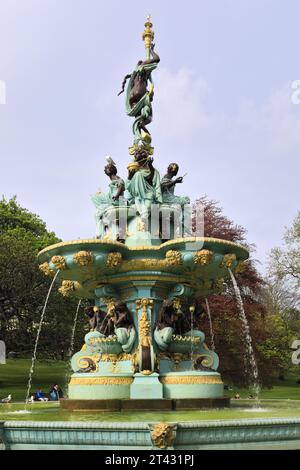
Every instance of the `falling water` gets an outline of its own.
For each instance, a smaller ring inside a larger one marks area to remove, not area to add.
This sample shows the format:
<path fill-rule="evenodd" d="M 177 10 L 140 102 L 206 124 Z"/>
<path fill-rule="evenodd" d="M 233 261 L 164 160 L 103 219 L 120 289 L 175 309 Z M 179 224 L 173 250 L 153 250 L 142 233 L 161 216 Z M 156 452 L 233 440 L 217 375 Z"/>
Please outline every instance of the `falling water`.
<path fill-rule="evenodd" d="M 190 344 L 191 348 L 190 352 L 191 364 L 191 370 L 194 370 L 194 339 L 193 335 L 194 327 L 194 310 L 192 309 L 190 309 L 191 319 L 191 337 L 190 335 L 191 340 Z"/>
<path fill-rule="evenodd" d="M 252 343 L 252 337 L 251 339 L 249 324 L 245 312 L 241 295 L 240 290 L 238 286 L 235 277 L 229 267 L 228 269 L 230 274 L 234 289 L 237 301 L 240 318 L 243 324 L 243 329 L 245 345 L 245 365 L 249 366 L 249 375 L 251 382 L 251 387 L 254 392 L 256 397 L 258 396 L 260 391 L 260 387 L 258 381 L 258 370 L 256 362 L 253 348 Z"/>
<path fill-rule="evenodd" d="M 45 313 L 50 294 L 53 286 L 58 275 L 60 271 L 61 270 L 58 270 L 55 275 L 52 281 L 49 289 L 42 312 L 39 324 L 36 338 L 35 343 L 31 366 L 29 374 L 29 375 L 26 398 L 25 400 L 25 404 L 27 404 L 29 397 L 31 388 L 32 380 L 36 358 L 38 344 Z"/>
<path fill-rule="evenodd" d="M 69 351 L 69 354 L 70 358 L 73 354 L 74 346 L 74 341 L 76 328 L 77 324 L 78 316 L 79 311 L 82 299 L 80 299 L 77 306 L 76 312 L 74 317 L 74 321 L 71 335 L 71 339 Z"/>
<path fill-rule="evenodd" d="M 212 321 L 210 309 L 209 304 L 207 298 L 205 298 L 206 307 L 209 321 L 210 332 L 211 344 L 211 350 L 215 351 L 214 334 L 212 323 Z"/>

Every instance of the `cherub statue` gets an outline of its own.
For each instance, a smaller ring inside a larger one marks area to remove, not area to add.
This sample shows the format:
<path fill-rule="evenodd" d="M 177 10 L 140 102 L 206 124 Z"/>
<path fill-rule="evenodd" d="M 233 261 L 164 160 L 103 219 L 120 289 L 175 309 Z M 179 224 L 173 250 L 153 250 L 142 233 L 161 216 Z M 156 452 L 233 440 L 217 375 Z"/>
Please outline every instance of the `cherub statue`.
<path fill-rule="evenodd" d="M 105 234 L 105 222 L 103 218 L 104 213 L 107 208 L 113 205 L 118 205 L 120 197 L 122 197 L 124 193 L 125 189 L 125 185 L 124 180 L 117 175 L 117 168 L 115 163 L 109 155 L 106 159 L 107 159 L 107 163 L 104 169 L 105 174 L 109 177 L 111 181 L 109 185 L 109 192 L 107 193 L 98 192 L 91 197 L 92 200 L 97 209 L 96 216 L 97 234 L 98 238 L 102 238 Z"/>
<path fill-rule="evenodd" d="M 122 84 L 122 88 L 118 95 L 124 92 L 127 80 L 130 79 L 126 91 L 126 111 L 129 116 L 136 117 L 133 126 L 133 133 L 135 138 L 134 143 L 138 145 L 142 142 L 151 142 L 151 137 L 149 132 L 146 127 L 152 120 L 152 113 L 153 87 L 151 73 L 157 66 L 160 61 L 160 58 L 154 50 L 155 45 L 152 42 L 150 49 L 151 58 L 143 61 L 139 61 L 135 69 L 131 74 L 127 74 L 124 79 Z M 150 82 L 151 85 L 148 91 L 148 82 Z"/>

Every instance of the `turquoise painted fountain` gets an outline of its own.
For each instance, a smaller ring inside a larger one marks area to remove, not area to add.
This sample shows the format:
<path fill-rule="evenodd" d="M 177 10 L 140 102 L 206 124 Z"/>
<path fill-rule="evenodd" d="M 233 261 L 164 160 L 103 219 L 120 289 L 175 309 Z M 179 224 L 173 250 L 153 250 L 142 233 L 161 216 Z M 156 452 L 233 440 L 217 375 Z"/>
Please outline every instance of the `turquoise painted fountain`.
<path fill-rule="evenodd" d="M 134 142 L 128 151 L 133 158 L 128 167 L 128 177 L 126 181 L 118 176 L 115 162 L 108 156 L 105 171 L 110 180 L 108 193 L 97 193 L 91 198 L 96 207 L 97 238 L 64 242 L 46 248 L 39 253 L 40 267 L 46 275 L 53 276 L 59 271 L 58 277 L 61 281 L 60 294 L 91 300 L 91 305 L 87 312 L 92 330 L 85 336 L 82 349 L 73 356 L 71 361 L 73 372 L 69 385 L 69 399 L 64 406 L 81 408 L 89 406 L 111 410 L 122 407 L 198 407 L 201 403 L 225 404 L 223 383 L 218 371 L 219 359 L 216 353 L 208 348 L 201 327 L 201 314 L 203 310 L 198 300 L 214 292 L 222 291 L 225 279 L 229 274 L 228 268 L 234 271 L 249 257 L 246 249 L 229 241 L 198 236 L 196 227 L 202 226 L 201 214 L 194 214 L 188 197 L 174 195 L 176 185 L 183 182 L 183 177 L 177 177 L 178 165 L 171 162 L 163 178 L 153 164 L 152 138 L 146 126 L 151 122 L 153 93 L 152 73 L 161 59 L 154 50 L 152 24 L 148 19 L 143 36 L 146 46 L 146 59 L 138 62 L 135 70 L 124 78 L 122 93 L 128 80 L 126 91 L 126 110 L 128 115 L 134 118 L 133 127 Z"/>
<path fill-rule="evenodd" d="M 32 404 L 25 410 L 8 411 L 0 408 L 0 443 L 7 449 L 232 449 L 300 448 L 300 416 L 289 409 L 287 414 L 278 415 L 259 418 L 263 409 L 253 409 L 255 419 L 246 419 L 247 409 L 242 410 L 229 419 L 227 414 L 229 401 L 224 395 L 224 386 L 218 370 L 219 360 L 217 353 L 209 348 L 201 330 L 203 305 L 207 295 L 223 291 L 225 279 L 241 268 L 249 253 L 245 248 L 229 241 L 203 237 L 201 231 L 203 224 L 202 214 L 192 209 L 189 198 L 175 195 L 176 185 L 183 182 L 183 177 L 177 177 L 178 165 L 171 162 L 163 178 L 153 164 L 152 138 L 147 128 L 152 119 L 153 84 L 152 73 L 161 61 L 154 49 L 152 23 L 148 17 L 143 35 L 146 47 L 146 59 L 139 61 L 134 71 L 124 78 L 121 93 L 126 89 L 126 113 L 133 118 L 133 145 L 128 149 L 132 159 L 128 166 L 128 177 L 126 181 L 118 176 L 115 162 L 108 156 L 105 171 L 110 180 L 108 193 L 95 193 L 92 200 L 96 207 L 97 238 L 63 242 L 47 247 L 39 253 L 40 269 L 55 282 L 60 281 L 60 294 L 89 300 L 90 306 L 84 309 L 91 328 L 83 340 L 82 348 L 71 358 L 72 374 L 69 385 L 68 399 L 62 400 L 58 411 L 45 403 L 45 416 Z M 208 407 L 224 410 L 218 412 L 222 419 L 205 420 L 202 409 Z M 32 420 L 10 421 L 10 413 L 32 413 Z"/>

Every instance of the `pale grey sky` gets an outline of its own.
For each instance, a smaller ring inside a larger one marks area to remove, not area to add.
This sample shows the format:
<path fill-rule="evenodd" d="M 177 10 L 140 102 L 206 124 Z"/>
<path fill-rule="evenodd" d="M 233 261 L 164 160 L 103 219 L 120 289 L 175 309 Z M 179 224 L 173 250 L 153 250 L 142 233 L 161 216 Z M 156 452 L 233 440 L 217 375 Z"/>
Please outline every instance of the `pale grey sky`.
<path fill-rule="evenodd" d="M 94 209 L 89 196 L 99 188 L 106 189 L 108 181 L 103 173 L 104 154 L 110 153 L 118 164 L 120 174 L 126 177 L 126 167 L 130 159 L 127 150 L 132 141 L 131 129 L 132 121 L 124 112 L 124 95 L 117 97 L 124 75 L 132 71 L 138 59 L 143 58 L 144 50 L 141 35 L 146 15 L 151 12 L 155 31 L 156 48 L 161 57 L 160 67 L 153 74 L 155 84 L 154 119 L 150 127 L 155 148 L 155 164 L 163 174 L 169 162 L 178 161 L 181 173 L 189 173 L 179 191 L 194 198 L 204 195 L 220 201 L 226 215 L 247 229 L 249 241 L 258 245 L 254 257 L 264 263 L 269 250 L 280 243 L 286 225 L 290 225 L 299 208 L 300 105 L 292 104 L 292 82 L 300 78 L 298 53 L 300 6 L 299 0 L 172 0 L 144 2 L 133 0 L 0 0 L 0 79 L 6 83 L 6 105 L 0 104 L 0 193 L 8 197 L 16 194 L 21 205 L 40 215 L 58 236 L 65 240 L 95 236 Z"/>

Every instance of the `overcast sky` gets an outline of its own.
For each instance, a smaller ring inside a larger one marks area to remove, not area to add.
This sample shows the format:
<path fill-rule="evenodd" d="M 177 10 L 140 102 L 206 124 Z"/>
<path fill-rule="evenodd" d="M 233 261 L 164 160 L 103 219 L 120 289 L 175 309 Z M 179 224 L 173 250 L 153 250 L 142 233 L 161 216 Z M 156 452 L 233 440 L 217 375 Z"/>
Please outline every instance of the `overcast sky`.
<path fill-rule="evenodd" d="M 126 167 L 129 161 L 128 146 L 132 144 L 131 126 L 133 120 L 125 115 L 124 96 L 117 97 L 124 75 L 132 71 L 137 61 L 145 56 L 141 37 L 146 15 L 151 13 L 155 31 L 156 48 L 161 57 L 159 68 L 152 74 L 155 83 L 154 120 L 149 127 L 155 149 L 155 165 L 163 173 L 170 162 L 179 162 L 181 174 L 188 173 L 178 192 L 195 197 L 205 195 L 220 202 L 226 215 L 247 229 L 249 242 L 257 244 L 257 251 L 253 256 L 262 263 L 259 269 L 263 272 L 268 252 L 272 247 L 280 244 L 285 226 L 290 225 L 299 208 L 300 105 L 292 103 L 292 83 L 299 78 L 299 36 L 300 0 L 164 0 L 139 1 L 133 0 L 0 0 L 0 79 L 6 84 L 6 104 L 0 104 L 0 193 L 8 197 L 16 194 L 21 205 L 40 215 L 49 228 L 64 240 L 90 237 L 95 235 L 94 208 L 89 195 L 100 188 L 105 191 L 108 182 L 103 172 L 105 154 L 111 154 L 118 164 L 120 176 L 126 177 Z"/>

